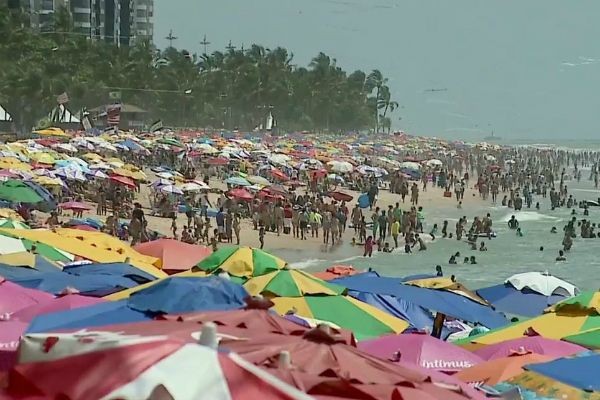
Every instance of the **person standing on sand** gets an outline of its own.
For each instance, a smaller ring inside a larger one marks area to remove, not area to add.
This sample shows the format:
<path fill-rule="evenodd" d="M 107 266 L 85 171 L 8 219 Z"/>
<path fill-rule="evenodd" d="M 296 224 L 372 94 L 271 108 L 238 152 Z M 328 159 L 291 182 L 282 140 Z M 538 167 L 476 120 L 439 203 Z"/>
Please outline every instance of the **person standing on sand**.
<path fill-rule="evenodd" d="M 415 206 L 418 204 L 419 194 L 419 189 L 416 183 L 413 183 L 412 187 L 411 188 L 411 204 Z"/>
<path fill-rule="evenodd" d="M 360 229 L 360 224 L 363 217 L 362 211 L 360 208 L 359 204 L 356 204 L 351 213 L 351 217 L 354 230 L 355 234 L 359 233 Z"/>
<path fill-rule="evenodd" d="M 217 225 L 218 239 L 220 241 L 222 241 L 225 234 L 225 215 L 223 211 L 223 207 L 220 207 L 215 217 Z"/>
<path fill-rule="evenodd" d="M 398 219 L 395 219 L 391 226 L 391 234 L 393 238 L 395 246 L 395 248 L 398 248 L 398 239 L 400 231 L 400 223 Z"/>
<path fill-rule="evenodd" d="M 236 244 L 239 245 L 240 243 L 240 235 L 241 229 L 240 222 L 240 218 L 239 214 L 235 213 L 233 217 L 233 230 L 235 234 L 236 238 Z"/>
<path fill-rule="evenodd" d="M 340 222 L 338 218 L 337 218 L 335 214 L 334 213 L 331 217 L 331 225 L 330 229 L 332 246 L 336 244 L 335 243 L 336 239 L 339 239 L 340 233 Z"/>
<path fill-rule="evenodd" d="M 323 237 L 323 243 L 327 245 L 328 244 L 331 230 L 332 222 L 332 217 L 330 212 L 326 211 L 323 215 L 322 221 Z"/>
<path fill-rule="evenodd" d="M 259 231 L 259 235 L 260 249 L 262 250 L 264 247 L 264 243 L 265 231 L 264 227 L 260 227 Z"/>

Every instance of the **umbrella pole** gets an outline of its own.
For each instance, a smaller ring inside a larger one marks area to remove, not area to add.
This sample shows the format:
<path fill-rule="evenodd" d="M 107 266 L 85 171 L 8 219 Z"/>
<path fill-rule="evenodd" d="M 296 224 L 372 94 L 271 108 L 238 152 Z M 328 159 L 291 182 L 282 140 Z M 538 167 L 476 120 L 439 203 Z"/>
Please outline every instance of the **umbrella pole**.
<path fill-rule="evenodd" d="M 437 312 L 434 320 L 433 327 L 431 335 L 432 336 L 439 339 L 441 338 L 442 331 L 444 322 L 446 317 L 444 313 Z"/>

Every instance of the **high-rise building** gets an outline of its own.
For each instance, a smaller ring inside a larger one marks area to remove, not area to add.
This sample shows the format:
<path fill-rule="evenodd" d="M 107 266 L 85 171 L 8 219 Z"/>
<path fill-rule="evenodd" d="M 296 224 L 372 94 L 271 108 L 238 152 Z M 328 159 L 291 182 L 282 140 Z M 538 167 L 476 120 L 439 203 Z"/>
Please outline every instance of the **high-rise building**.
<path fill-rule="evenodd" d="M 54 31 L 54 13 L 61 7 L 65 7 L 70 11 L 73 24 L 73 31 L 77 34 L 84 35 L 92 39 L 103 40 L 119 45 L 130 45 L 137 42 L 153 40 L 153 34 L 154 0 L 7 0 L 9 5 L 14 8 L 20 7 L 29 14 L 32 28 L 42 31 Z"/>

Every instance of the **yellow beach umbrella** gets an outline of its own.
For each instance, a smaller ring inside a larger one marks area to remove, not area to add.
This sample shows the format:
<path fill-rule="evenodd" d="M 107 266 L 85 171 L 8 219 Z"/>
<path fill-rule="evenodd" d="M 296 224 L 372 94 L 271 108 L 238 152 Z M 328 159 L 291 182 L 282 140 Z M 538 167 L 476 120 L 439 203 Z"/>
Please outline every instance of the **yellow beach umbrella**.
<path fill-rule="evenodd" d="M 83 155 L 82 154 L 82 158 L 84 158 L 90 160 L 98 160 L 98 161 L 103 159 L 103 157 L 96 153 L 87 153 Z"/>
<path fill-rule="evenodd" d="M 33 131 L 33 133 L 44 136 L 49 136 L 66 137 L 70 137 L 69 135 L 65 133 L 62 129 L 53 127 L 52 127 L 44 129 Z"/>
<path fill-rule="evenodd" d="M 284 268 L 287 263 L 279 258 L 261 250 L 248 247 L 224 247 L 211 254 L 191 269 L 194 271 L 202 270 L 211 273 L 226 272 L 230 275 L 242 278 L 248 278 L 262 275 Z"/>
<path fill-rule="evenodd" d="M 18 158 L 10 157 L 2 157 L 4 158 L 0 158 L 0 169 L 12 169 L 22 171 L 29 171 L 33 169 L 32 166 L 17 159 Z"/>
<path fill-rule="evenodd" d="M 56 160 L 53 156 L 48 153 L 42 152 L 39 152 L 30 154 L 31 159 L 43 164 L 55 164 Z"/>
<path fill-rule="evenodd" d="M 33 178 L 33 181 L 41 185 L 46 186 L 63 186 L 63 185 L 62 181 L 58 178 L 52 178 L 45 176 L 37 176 Z"/>
<path fill-rule="evenodd" d="M 14 220 L 19 221 L 23 221 L 23 219 L 20 214 L 19 214 L 14 210 L 7 208 L 0 208 L 0 218 Z"/>
<path fill-rule="evenodd" d="M 254 296 L 262 294 L 279 297 L 300 297 L 306 295 L 338 295 L 346 292 L 344 287 L 326 282 L 304 271 L 283 269 L 250 279 L 243 285 L 250 295 Z"/>
<path fill-rule="evenodd" d="M 358 340 L 378 337 L 387 334 L 395 334 L 403 332 L 410 325 L 406 322 L 374 307 L 348 296 L 335 295 L 335 296 L 278 297 L 270 299 L 274 304 L 275 311 L 282 315 L 291 313 L 303 317 L 330 322 L 336 325 L 353 331 Z"/>

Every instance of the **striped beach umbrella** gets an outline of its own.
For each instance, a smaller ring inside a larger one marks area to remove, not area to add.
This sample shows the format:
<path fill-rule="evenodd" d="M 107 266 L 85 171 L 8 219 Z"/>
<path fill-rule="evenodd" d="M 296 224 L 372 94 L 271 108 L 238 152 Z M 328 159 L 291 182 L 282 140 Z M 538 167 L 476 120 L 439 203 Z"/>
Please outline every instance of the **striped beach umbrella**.
<path fill-rule="evenodd" d="M 226 247 L 218 250 L 207 257 L 196 265 L 191 271 L 203 270 L 212 273 L 226 272 L 231 276 L 243 278 L 247 278 L 259 276 L 284 268 L 287 263 L 281 259 L 259 249 L 248 247 Z"/>
<path fill-rule="evenodd" d="M 303 297 L 277 297 L 272 299 L 276 311 L 281 314 L 294 314 L 299 316 L 333 323 L 342 328 L 352 330 L 358 340 L 373 338 L 388 334 L 401 333 L 409 326 L 407 322 L 367 304 L 348 296 L 337 295 L 331 296 L 312 296 L 308 295 Z"/>
<path fill-rule="evenodd" d="M 257 295 L 261 294 L 272 295 L 279 297 L 300 297 L 306 295 L 340 295 L 347 290 L 343 287 L 338 285 L 332 284 L 317 278 L 310 274 L 303 271 L 283 269 L 260 276 L 252 278 L 243 285 L 250 295 Z"/>

